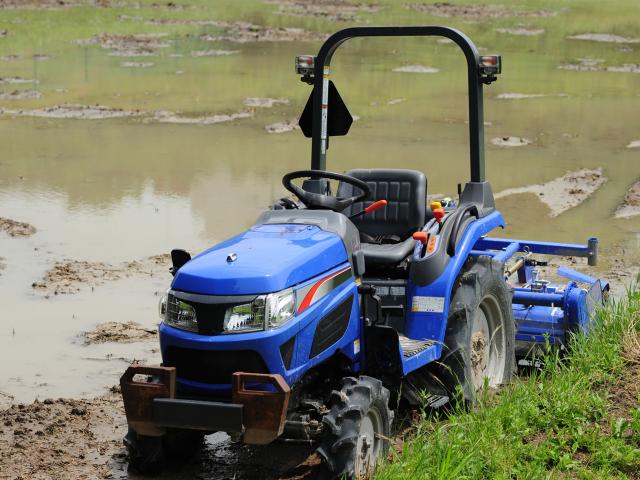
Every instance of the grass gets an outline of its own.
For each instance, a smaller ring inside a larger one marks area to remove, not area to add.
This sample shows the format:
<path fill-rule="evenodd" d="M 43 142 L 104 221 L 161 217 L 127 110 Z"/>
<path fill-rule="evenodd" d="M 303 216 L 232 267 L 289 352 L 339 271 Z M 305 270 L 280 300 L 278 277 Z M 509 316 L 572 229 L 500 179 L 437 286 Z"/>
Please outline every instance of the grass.
<path fill-rule="evenodd" d="M 579 335 L 574 338 L 570 352 L 564 359 L 548 354 L 544 369 L 527 377 L 521 377 L 497 395 L 481 398 L 479 408 L 469 412 L 459 409 L 443 420 L 425 418 L 413 436 L 405 442 L 401 451 L 394 455 L 393 461 L 382 466 L 376 478 L 380 480 L 404 478 L 445 479 L 539 479 L 566 478 L 589 479 L 614 478 L 640 478 L 640 291 L 634 289 L 623 299 L 615 302 L 599 313 L 596 324 L 589 336 Z"/>

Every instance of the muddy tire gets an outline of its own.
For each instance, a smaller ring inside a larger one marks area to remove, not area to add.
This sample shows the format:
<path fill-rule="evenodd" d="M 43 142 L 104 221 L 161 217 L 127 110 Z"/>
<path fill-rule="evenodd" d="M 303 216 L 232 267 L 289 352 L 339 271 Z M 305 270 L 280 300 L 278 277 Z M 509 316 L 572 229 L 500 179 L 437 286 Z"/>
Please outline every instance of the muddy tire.
<path fill-rule="evenodd" d="M 203 445 L 205 433 L 201 431 L 193 430 L 169 429 L 163 438 L 163 447 L 166 457 L 171 459 L 182 460 L 188 459 L 200 451 Z"/>
<path fill-rule="evenodd" d="M 139 435 L 130 427 L 127 434 L 124 438 L 124 443 L 128 450 L 129 462 L 129 467 L 134 470 L 144 474 L 157 474 L 164 468 L 165 462 L 163 440 L 163 436 L 151 436 Z"/>
<path fill-rule="evenodd" d="M 361 375 L 359 378 L 347 377 L 342 380 L 342 387 L 340 391 L 333 391 L 331 397 L 331 411 L 323 418 L 324 430 L 323 441 L 317 452 L 323 461 L 323 477 L 328 478 L 366 478 L 374 471 L 378 461 L 387 455 L 393 414 L 388 405 L 390 393 L 382 384 L 381 380 Z"/>
<path fill-rule="evenodd" d="M 512 312 L 512 292 L 504 280 L 504 267 L 502 263 L 493 260 L 489 256 L 470 257 L 457 280 L 453 292 L 445 336 L 445 342 L 441 359 L 429 366 L 430 382 L 439 384 L 450 398 L 455 399 L 459 388 L 466 406 L 474 406 L 477 394 L 486 384 L 491 388 L 507 383 L 512 377 L 516 369 L 515 354 L 515 324 Z"/>

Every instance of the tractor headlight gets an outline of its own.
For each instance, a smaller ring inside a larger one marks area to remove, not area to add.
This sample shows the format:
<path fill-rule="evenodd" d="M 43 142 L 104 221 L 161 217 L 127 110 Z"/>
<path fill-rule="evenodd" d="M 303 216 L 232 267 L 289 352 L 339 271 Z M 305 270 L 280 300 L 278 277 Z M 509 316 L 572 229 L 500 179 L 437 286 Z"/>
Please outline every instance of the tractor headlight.
<path fill-rule="evenodd" d="M 170 326 L 183 330 L 194 332 L 198 332 L 198 326 L 195 308 L 191 305 L 174 296 L 175 295 L 168 294 L 165 303 L 165 311 L 163 319 L 164 323 Z M 162 318 L 162 299 L 161 301 L 160 308 L 161 316 Z"/>
<path fill-rule="evenodd" d="M 223 323 L 223 329 L 225 333 L 244 333 L 277 328 L 289 321 L 295 314 L 296 299 L 294 289 L 288 289 L 280 292 L 258 296 L 250 303 L 233 306 L 227 309 Z"/>

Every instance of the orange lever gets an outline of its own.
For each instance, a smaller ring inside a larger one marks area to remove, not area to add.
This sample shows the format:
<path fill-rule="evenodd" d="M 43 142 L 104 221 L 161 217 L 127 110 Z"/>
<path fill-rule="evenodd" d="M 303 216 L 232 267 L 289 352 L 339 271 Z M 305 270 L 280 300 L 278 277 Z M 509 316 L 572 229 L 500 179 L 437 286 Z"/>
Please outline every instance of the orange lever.
<path fill-rule="evenodd" d="M 413 233 L 412 238 L 415 240 L 420 241 L 422 245 L 426 245 L 428 239 L 428 235 L 426 232 L 422 231 L 418 231 L 418 232 Z"/>
<path fill-rule="evenodd" d="M 433 214 L 439 224 L 440 223 L 442 222 L 442 218 L 445 216 L 445 212 L 444 209 L 440 208 L 436 208 L 432 210 Z"/>
<path fill-rule="evenodd" d="M 364 213 L 367 214 L 375 211 L 381 208 L 386 207 L 388 203 L 387 200 L 378 200 L 370 205 L 364 209 Z"/>

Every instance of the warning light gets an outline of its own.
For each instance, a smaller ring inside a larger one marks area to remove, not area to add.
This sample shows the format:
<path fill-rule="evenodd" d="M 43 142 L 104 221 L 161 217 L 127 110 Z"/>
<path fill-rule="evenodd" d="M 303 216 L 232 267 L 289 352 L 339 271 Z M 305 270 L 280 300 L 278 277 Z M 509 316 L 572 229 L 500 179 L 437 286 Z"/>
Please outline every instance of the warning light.
<path fill-rule="evenodd" d="M 480 58 L 480 62 L 479 67 L 482 75 L 489 76 L 493 76 L 497 75 L 501 73 L 501 55 L 482 55 Z"/>
<path fill-rule="evenodd" d="M 296 57 L 295 62 L 296 73 L 303 76 L 313 76 L 314 72 L 315 64 L 315 57 L 311 55 L 300 55 Z"/>

